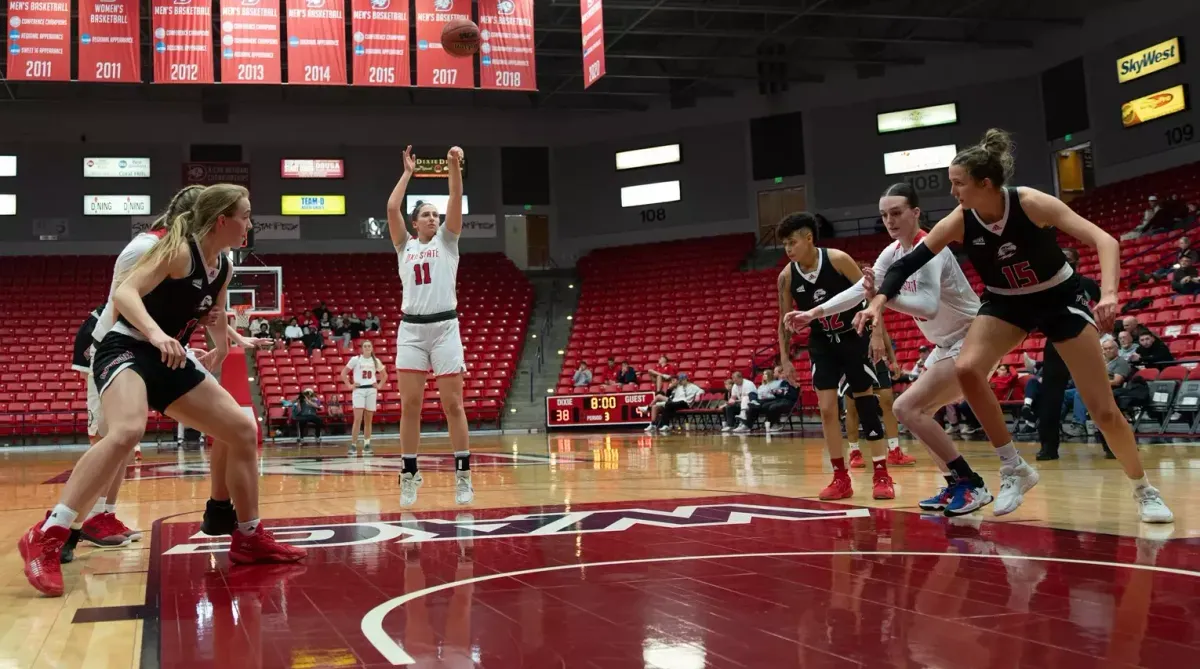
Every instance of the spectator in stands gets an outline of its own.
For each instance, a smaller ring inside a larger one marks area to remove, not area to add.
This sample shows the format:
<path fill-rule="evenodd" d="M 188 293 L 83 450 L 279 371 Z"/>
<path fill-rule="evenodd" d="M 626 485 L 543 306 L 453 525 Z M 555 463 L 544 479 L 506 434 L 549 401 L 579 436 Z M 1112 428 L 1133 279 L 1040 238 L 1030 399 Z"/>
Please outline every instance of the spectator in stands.
<path fill-rule="evenodd" d="M 657 430 L 664 435 L 670 432 L 670 425 L 676 413 L 681 410 L 691 407 L 702 395 L 702 389 L 691 382 L 686 373 L 678 373 L 678 382 L 675 386 L 669 399 L 659 412 Z"/>
<path fill-rule="evenodd" d="M 333 321 L 332 330 L 335 339 L 340 339 L 343 348 L 349 349 L 351 345 L 351 331 L 349 326 L 346 322 L 344 318 L 340 316 L 336 316 Z"/>
<path fill-rule="evenodd" d="M 778 380 L 779 384 L 769 397 L 765 398 L 760 394 L 760 405 L 759 409 L 765 417 L 765 427 L 768 434 L 780 431 L 779 423 L 783 417 L 792 411 L 799 397 L 799 389 L 791 384 L 783 375 L 783 370 L 781 366 L 776 366 L 773 371 L 774 378 Z"/>
<path fill-rule="evenodd" d="M 733 431 L 737 433 L 744 433 L 755 429 L 758 416 L 761 410 L 761 404 L 772 399 L 780 384 L 780 379 L 774 376 L 774 369 L 765 369 L 762 373 L 762 379 L 751 398 L 747 407 L 745 420 L 737 427 Z M 732 390 L 733 382 L 730 378 L 730 387 Z"/>
<path fill-rule="evenodd" d="M 1129 332 L 1133 335 L 1135 341 L 1140 339 L 1142 334 L 1150 333 L 1149 329 L 1140 324 L 1136 316 L 1130 315 L 1118 321 L 1119 325 L 1115 325 L 1116 334 L 1123 330 Z"/>
<path fill-rule="evenodd" d="M 1161 279 L 1166 277 L 1174 270 L 1178 268 L 1183 258 L 1187 257 L 1191 260 L 1191 264 L 1194 265 L 1200 260 L 1200 254 L 1191 246 L 1189 237 L 1185 236 L 1179 238 L 1177 245 L 1177 252 L 1171 255 L 1166 265 L 1153 272 L 1153 279 Z"/>
<path fill-rule="evenodd" d="M 318 324 L 321 329 L 331 329 L 332 323 L 330 315 L 328 311 L 324 311 L 321 316 Z"/>
<path fill-rule="evenodd" d="M 576 371 L 573 376 L 573 385 L 576 387 L 585 387 L 590 385 L 592 381 L 593 375 L 586 362 L 580 361 Z"/>
<path fill-rule="evenodd" d="M 605 366 L 602 371 L 604 373 L 601 375 L 611 383 L 615 381 L 618 371 L 618 367 L 613 356 L 607 358 Z"/>
<path fill-rule="evenodd" d="M 287 326 L 284 330 L 284 336 L 289 342 L 302 340 L 304 333 L 299 324 L 297 318 L 293 317 L 290 320 Z"/>
<path fill-rule="evenodd" d="M 745 421 L 748 417 L 747 411 L 751 402 L 756 396 L 757 389 L 753 383 L 745 378 L 741 371 L 734 371 L 731 376 L 732 386 L 730 390 L 729 398 L 724 407 L 725 418 L 723 422 L 722 431 L 727 432 L 734 430 L 738 425 L 738 419 Z"/>
<path fill-rule="evenodd" d="M 373 315 L 371 311 L 368 311 L 363 322 L 364 326 L 370 331 L 381 331 L 381 325 L 380 320 L 377 316 Z"/>
<path fill-rule="evenodd" d="M 899 377 L 892 377 L 899 381 L 910 383 L 916 381 L 924 367 L 930 351 L 929 347 L 925 345 L 921 345 L 918 349 L 918 357 L 911 368 L 900 373 Z"/>
<path fill-rule="evenodd" d="M 643 411 L 648 411 L 650 418 L 650 423 L 645 430 L 646 433 L 653 433 L 657 428 L 658 418 L 662 409 L 669 400 L 675 388 L 679 383 L 678 378 L 670 380 L 667 389 L 661 392 L 656 392 L 651 404 L 643 408 Z"/>
<path fill-rule="evenodd" d="M 354 312 L 350 312 L 344 320 L 350 331 L 351 339 L 358 339 L 366 331 L 366 327 Z"/>
<path fill-rule="evenodd" d="M 670 363 L 667 355 L 661 355 L 656 367 L 647 368 L 647 372 L 654 380 L 655 386 L 655 390 L 660 392 L 665 385 L 669 383 L 671 379 L 676 378 L 677 372 L 675 365 Z"/>
<path fill-rule="evenodd" d="M 628 384 L 637 384 L 637 375 L 635 370 L 631 367 L 627 361 L 622 361 L 616 376 L 616 382 L 623 385 Z"/>
<path fill-rule="evenodd" d="M 299 441 L 303 442 L 304 425 L 309 424 L 313 425 L 316 442 L 320 441 L 321 433 L 324 423 L 320 415 L 321 403 L 312 388 L 305 388 L 297 397 L 292 406 L 292 417 L 297 427 L 297 436 Z"/>
<path fill-rule="evenodd" d="M 1019 378 L 1018 374 L 1006 364 L 999 364 L 990 381 L 994 393 L 1001 402 L 1008 400 L 1017 386 Z"/>
<path fill-rule="evenodd" d="M 325 302 L 323 301 L 319 301 L 318 305 L 311 310 L 311 312 L 319 323 L 320 322 L 327 319 L 330 314 Z"/>
<path fill-rule="evenodd" d="M 1123 330 L 1118 335 L 1117 339 L 1118 345 L 1118 354 L 1122 359 L 1129 360 L 1136 353 L 1137 347 L 1131 333 Z"/>
<path fill-rule="evenodd" d="M 1190 295 L 1200 293 L 1200 274 L 1197 270 L 1192 257 L 1188 255 L 1181 255 L 1172 277 L 1172 286 L 1177 294 Z"/>
<path fill-rule="evenodd" d="M 313 351 L 324 348 L 324 341 L 319 328 L 311 326 L 305 326 L 303 329 L 304 334 L 302 338 L 307 354 L 311 356 Z"/>
<path fill-rule="evenodd" d="M 1142 222 L 1134 228 L 1121 236 L 1121 240 L 1133 239 L 1138 237 L 1145 232 L 1150 225 L 1152 221 L 1161 209 L 1156 195 L 1150 195 L 1148 201 L 1148 207 L 1143 213 Z"/>
<path fill-rule="evenodd" d="M 249 332 L 252 333 L 251 336 L 264 336 L 259 334 L 262 330 L 263 326 L 266 325 L 269 333 L 269 321 L 265 318 L 261 316 L 257 316 L 251 320 L 249 324 Z"/>
<path fill-rule="evenodd" d="M 1127 382 L 1133 375 L 1133 369 L 1129 362 L 1120 357 L 1118 344 L 1111 336 L 1104 336 L 1101 345 L 1107 364 L 1109 383 L 1119 403 Z M 1065 397 L 1065 404 L 1071 407 L 1074 422 L 1065 422 L 1062 427 L 1064 433 L 1073 437 L 1083 436 L 1086 432 L 1087 410 L 1077 390 L 1073 388 L 1067 391 Z"/>
<path fill-rule="evenodd" d="M 1161 368 L 1164 363 L 1173 362 L 1174 358 L 1166 344 L 1153 333 L 1147 330 L 1139 335 L 1139 344 L 1136 352 L 1127 361 L 1142 367 Z"/>

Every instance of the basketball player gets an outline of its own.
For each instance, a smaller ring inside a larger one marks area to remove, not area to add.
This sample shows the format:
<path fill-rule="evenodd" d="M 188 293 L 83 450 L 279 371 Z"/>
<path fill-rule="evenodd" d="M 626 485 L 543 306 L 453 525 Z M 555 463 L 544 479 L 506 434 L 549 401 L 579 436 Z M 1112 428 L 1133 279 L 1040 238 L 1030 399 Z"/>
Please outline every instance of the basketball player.
<path fill-rule="evenodd" d="M 892 389 L 891 366 L 896 365 L 894 349 L 890 339 L 885 333 L 884 344 L 887 357 L 875 362 L 875 373 L 877 381 L 873 391 L 879 400 L 888 449 L 887 462 L 888 466 L 914 466 L 917 459 L 903 452 L 899 443 L 899 424 L 893 410 L 895 396 Z M 859 445 L 859 421 L 856 407 L 853 402 L 846 402 L 845 407 L 845 426 L 850 448 L 849 465 L 852 469 L 860 469 L 866 467 Z M 839 396 L 843 398 L 851 391 L 844 378 L 839 386 Z"/>
<path fill-rule="evenodd" d="M 897 299 L 888 305 L 891 309 L 913 316 L 922 334 L 936 346 L 926 361 L 926 369 L 894 403 L 896 415 L 929 450 L 946 480 L 946 486 L 934 496 L 919 503 L 920 508 L 929 511 L 941 511 L 948 516 L 961 516 L 975 511 L 994 500 L 982 479 L 959 453 L 950 437 L 938 425 L 933 416 L 939 408 L 958 399 L 962 395 L 955 372 L 955 362 L 967 332 L 980 307 L 979 300 L 950 249 L 944 249 L 913 278 L 905 282 Z M 880 212 L 886 231 L 895 241 L 881 252 L 872 271 L 865 273 L 863 281 L 831 299 L 808 315 L 790 315 L 793 323 L 802 317 L 826 317 L 857 306 L 864 297 L 874 298 L 874 287 L 896 261 L 910 252 L 925 235 L 919 225 L 920 213 L 918 195 L 909 183 L 899 183 L 887 188 L 880 200 Z"/>
<path fill-rule="evenodd" d="M 376 411 L 378 390 L 386 383 L 387 377 L 385 365 L 373 353 L 373 343 L 364 339 L 361 344 L 361 354 L 350 359 L 341 372 L 341 382 L 352 392 L 353 420 L 348 456 L 357 455 L 356 442 L 361 424 L 363 430 L 363 456 L 372 456 L 371 438 L 373 413 Z M 353 373 L 353 384 L 348 376 Z"/>
<path fill-rule="evenodd" d="M 866 337 L 856 332 L 849 317 L 838 314 L 804 323 L 810 328 L 809 349 L 812 367 L 812 381 L 818 395 L 824 439 L 834 472 L 833 482 L 819 493 L 822 500 L 846 499 L 853 495 L 852 485 L 844 459 L 838 405 L 838 387 L 843 377 L 848 384 L 858 413 L 863 435 L 871 446 L 873 461 L 873 495 L 875 499 L 894 499 L 894 484 L 888 473 L 878 399 L 871 390 L 878 381 L 868 355 L 869 338 L 884 338 L 882 324 Z M 810 213 L 802 212 L 789 215 L 780 223 L 777 233 L 791 262 L 779 275 L 778 287 L 780 315 L 779 330 L 780 356 L 785 378 L 796 385 L 796 373 L 788 352 L 790 333 L 785 321 L 794 304 L 799 310 L 808 311 L 848 288 L 861 279 L 861 271 L 853 258 L 839 250 L 816 247 L 817 221 Z"/>
<path fill-rule="evenodd" d="M 224 250 L 240 243 L 251 223 L 248 193 L 243 187 L 221 184 L 204 189 L 192 209 L 179 217 L 165 237 L 141 258 L 113 296 L 119 319 L 95 351 L 92 365 L 107 424 L 107 434 L 78 461 L 59 501 L 43 523 L 34 524 L 20 539 L 17 547 L 25 563 L 25 576 L 36 589 L 50 596 L 61 596 L 63 587 L 59 552 L 80 509 L 101 492 L 144 434 L 148 406 L 184 424 L 194 426 L 228 448 L 227 479 L 240 521 L 230 546 L 229 558 L 233 563 L 293 562 L 305 557 L 305 550 L 276 542 L 258 519 L 256 425 L 213 378 L 204 374 L 187 356 L 183 345 L 215 304 L 223 304 L 232 269 Z M 227 320 L 220 317 L 213 326 L 216 347 L 201 360 L 209 367 L 219 366 L 228 350 Z"/>
<path fill-rule="evenodd" d="M 918 245 L 890 267 L 868 309 L 856 318 L 856 324 L 864 327 L 881 320 L 882 307 L 900 294 L 907 279 L 953 242 L 959 242 L 986 284 L 978 317 L 971 323 L 956 364 L 956 374 L 965 397 L 1002 460 L 1001 487 L 994 506 L 996 516 L 1012 512 L 1020 505 L 1024 494 L 1038 482 L 1038 472 L 1017 454 L 1000 405 L 987 382 L 990 370 L 1031 332 L 1040 331 L 1052 342 L 1075 381 L 1083 401 L 1130 481 L 1143 523 L 1171 523 L 1174 516 L 1145 476 L 1132 429 L 1118 408 L 1110 388 L 1099 342 L 1099 332 L 1108 332 L 1116 313 L 1120 263 L 1119 242 L 1052 196 L 1028 187 L 1004 187 L 1013 174 L 1012 142 L 1007 132 L 993 129 L 986 133 L 981 143 L 959 152 L 948 171 L 953 193 L 961 205 L 940 221 Z M 1079 277 L 1068 264 L 1056 239 L 1059 230 L 1097 249 L 1101 265 L 1101 298 L 1093 315 L 1079 289 Z"/>
<path fill-rule="evenodd" d="M 416 166 L 410 145 L 403 154 L 404 172 L 389 198 L 387 207 L 390 236 L 397 253 L 403 287 L 402 318 L 397 334 L 396 365 L 401 402 L 401 421 L 400 432 L 403 463 L 400 503 L 405 507 L 416 503 L 418 489 L 424 482 L 416 464 L 420 437 L 422 403 L 426 377 L 431 372 L 435 375 L 455 458 L 456 504 L 470 504 L 474 496 L 471 478 L 468 427 L 463 401 L 463 377 L 466 367 L 457 314 L 456 282 L 459 260 L 458 239 L 462 229 L 462 148 L 452 147 L 447 154 L 449 195 L 444 224 L 440 224 L 437 208 L 432 203 L 418 202 L 410 215 L 416 236 L 409 235 L 402 212 L 406 188 Z"/>

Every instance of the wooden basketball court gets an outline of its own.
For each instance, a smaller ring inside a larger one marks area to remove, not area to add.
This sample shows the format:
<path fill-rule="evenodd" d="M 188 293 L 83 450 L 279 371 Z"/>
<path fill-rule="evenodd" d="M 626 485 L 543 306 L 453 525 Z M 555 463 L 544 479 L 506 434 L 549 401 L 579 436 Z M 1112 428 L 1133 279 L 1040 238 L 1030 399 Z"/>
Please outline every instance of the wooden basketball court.
<path fill-rule="evenodd" d="M 1043 477 L 1018 512 L 997 520 L 990 508 L 954 521 L 918 511 L 915 502 L 939 489 L 941 478 L 918 443 L 906 443 L 918 466 L 893 469 L 898 498 L 888 502 L 871 501 L 869 473 L 856 469 L 853 505 L 819 503 L 814 496 L 831 478 L 819 439 L 793 437 L 555 433 L 547 435 L 477 435 L 472 439 L 476 503 L 458 508 L 453 502 L 453 461 L 444 438 L 425 439 L 424 483 L 417 506 L 402 511 L 398 503 L 399 446 L 385 438 L 376 439 L 374 457 L 347 459 L 344 440 L 317 447 L 269 446 L 262 451 L 261 508 L 279 537 L 310 547 L 301 565 L 229 567 L 222 541 L 197 533 L 208 487 L 206 456 L 201 452 L 147 449 L 145 462 L 130 469 L 117 514 L 146 538 L 123 549 L 80 548 L 75 562 L 64 566 L 66 596 L 46 599 L 26 584 L 15 547 L 19 534 L 53 505 L 79 450 L 5 451 L 0 469 L 0 552 L 9 567 L 0 578 L 0 667 L 314 667 L 337 666 L 513 667 L 715 667 L 938 666 L 966 657 L 981 667 L 1189 666 L 1200 643 L 1200 561 L 1197 447 L 1188 443 L 1144 446 L 1147 470 L 1177 516 L 1173 526 L 1144 526 L 1120 468 L 1095 445 L 1065 444 L 1059 461 L 1036 463 Z M 995 490 L 998 466 L 986 443 L 967 442 L 962 450 Z M 1035 445 L 1024 444 L 1021 453 L 1032 462 Z"/>

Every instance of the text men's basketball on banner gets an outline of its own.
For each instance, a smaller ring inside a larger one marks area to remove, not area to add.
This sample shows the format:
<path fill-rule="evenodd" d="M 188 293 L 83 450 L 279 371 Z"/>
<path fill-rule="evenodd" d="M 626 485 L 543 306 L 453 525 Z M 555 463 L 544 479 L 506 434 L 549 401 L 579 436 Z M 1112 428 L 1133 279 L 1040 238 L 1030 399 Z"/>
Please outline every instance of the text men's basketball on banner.
<path fill-rule="evenodd" d="M 288 84 L 343 85 L 347 84 L 344 40 L 345 30 L 344 12 L 345 0 L 286 0 L 288 39 Z"/>
<path fill-rule="evenodd" d="M 214 82 L 212 52 L 212 4 L 203 0 L 151 0 L 152 18 L 152 36 L 154 47 L 154 83 L 175 83 L 210 84 Z"/>
<path fill-rule="evenodd" d="M 280 29 L 280 9 L 279 0 L 220 0 L 221 83 L 281 84 Z"/>
<path fill-rule="evenodd" d="M 78 81 L 134 83 L 141 81 L 141 66 L 139 33 L 140 17 L 140 3 L 136 0 L 80 0 L 79 13 Z"/>
<path fill-rule="evenodd" d="M 411 86 L 409 58 L 409 25 L 408 0 L 350 0 L 352 10 L 353 84 L 357 86 Z"/>
<path fill-rule="evenodd" d="M 580 0 L 584 77 L 584 89 L 588 88 L 606 73 L 604 42 L 602 0 Z"/>
<path fill-rule="evenodd" d="M 417 85 L 424 87 L 459 88 L 474 88 L 473 58 L 455 57 L 445 52 L 441 43 L 441 34 L 447 23 L 460 19 L 471 20 L 471 0 L 415 0 L 417 52 Z"/>
<path fill-rule="evenodd" d="M 478 0 L 479 24 L 482 40 L 480 62 L 481 88 L 505 90 L 537 90 L 534 31 L 533 0 Z"/>
<path fill-rule="evenodd" d="M 7 68 L 7 79 L 14 80 L 68 81 L 71 77 L 70 67 L 71 5 L 70 0 L 32 2 L 19 0 L 9 0 L 7 12 L 8 49 Z"/>

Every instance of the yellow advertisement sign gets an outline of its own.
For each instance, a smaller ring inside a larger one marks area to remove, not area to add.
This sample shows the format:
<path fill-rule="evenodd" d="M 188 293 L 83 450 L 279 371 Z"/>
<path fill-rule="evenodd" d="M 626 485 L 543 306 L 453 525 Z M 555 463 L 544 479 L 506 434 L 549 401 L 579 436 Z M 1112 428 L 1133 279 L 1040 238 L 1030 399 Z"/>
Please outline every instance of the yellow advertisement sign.
<path fill-rule="evenodd" d="M 1148 121 L 1167 116 L 1187 109 L 1185 89 L 1184 85 L 1179 85 L 1174 87 L 1124 103 L 1122 107 L 1122 124 L 1127 128 L 1135 126 Z"/>
<path fill-rule="evenodd" d="M 1179 38 L 1176 37 L 1145 49 L 1118 59 L 1117 63 L 1118 79 L 1121 84 L 1170 67 L 1179 64 L 1181 60 Z"/>
<path fill-rule="evenodd" d="M 281 199 L 281 214 L 287 216 L 320 215 L 345 215 L 345 196 L 341 195 L 283 195 Z"/>

